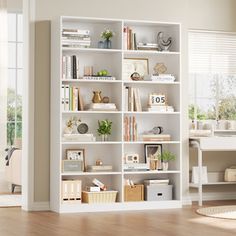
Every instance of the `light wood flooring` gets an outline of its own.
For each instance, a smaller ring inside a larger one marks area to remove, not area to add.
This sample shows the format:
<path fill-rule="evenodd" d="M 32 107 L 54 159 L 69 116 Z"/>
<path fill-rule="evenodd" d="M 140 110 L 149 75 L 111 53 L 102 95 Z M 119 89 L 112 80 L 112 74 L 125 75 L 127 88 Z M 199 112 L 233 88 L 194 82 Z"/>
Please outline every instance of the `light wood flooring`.
<path fill-rule="evenodd" d="M 25 212 L 18 208 L 0 208 L 0 236 L 72 236 L 153 236 L 236 236 L 236 220 L 228 220 L 211 218 L 200 216 L 195 213 L 196 205 L 192 207 L 185 207 L 182 209 L 160 210 L 147 211 L 100 213 L 65 214 L 58 214 L 50 212 Z M 207 205 L 215 205 L 236 204 L 236 201 L 221 202 L 220 201 L 207 203 Z"/>

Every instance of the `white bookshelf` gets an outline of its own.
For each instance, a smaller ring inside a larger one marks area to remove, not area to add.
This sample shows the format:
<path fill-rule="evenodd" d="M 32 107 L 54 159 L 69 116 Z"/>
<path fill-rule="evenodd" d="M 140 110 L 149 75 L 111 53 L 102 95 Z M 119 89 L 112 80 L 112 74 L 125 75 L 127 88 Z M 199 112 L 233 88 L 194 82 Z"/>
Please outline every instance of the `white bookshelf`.
<path fill-rule="evenodd" d="M 50 201 L 51 210 L 58 212 L 84 212 L 99 211 L 177 208 L 182 206 L 182 161 L 181 110 L 181 41 L 180 37 L 181 29 L 179 23 L 140 21 L 113 19 L 105 19 L 61 16 L 58 20 L 52 21 L 51 50 L 51 128 Z M 82 188 L 91 184 L 94 177 L 105 183 L 109 189 L 118 191 L 116 203 L 102 204 L 93 204 L 77 203 L 73 204 L 63 203 L 61 199 L 61 190 L 62 180 L 78 179 L 82 181 Z M 132 179 L 136 183 L 142 183 L 144 179 L 163 178 L 168 178 L 174 187 L 172 201 L 134 202 L 124 202 L 124 178 Z M 176 160 L 170 163 L 169 171 L 123 171 L 125 153 L 139 153 L 141 162 L 145 162 L 144 153 L 144 144 L 162 144 L 163 150 L 169 150 L 177 156 Z M 92 91 L 100 90 L 103 96 L 108 96 L 117 107 L 117 111 L 64 111 L 61 107 L 61 86 L 66 84 L 79 86 L 85 104 L 91 103 Z M 147 58 L 149 62 L 149 70 L 151 74 L 155 64 L 163 62 L 167 67 L 167 72 L 176 76 L 175 82 L 136 81 L 126 80 L 122 77 L 123 73 L 123 58 Z M 161 92 L 167 95 L 168 103 L 176 108 L 174 112 L 149 112 L 144 110 L 140 112 L 125 111 L 124 89 L 126 85 L 139 88 L 142 107 L 145 108 L 148 99 L 147 94 L 154 92 Z M 117 79 L 108 81 L 73 79 L 62 78 L 62 70 L 61 61 L 63 55 L 77 55 L 79 60 L 79 75 L 83 77 L 83 68 L 87 65 L 92 65 L 95 72 L 105 68 Z M 156 41 L 157 34 L 160 30 L 174 39 L 170 51 L 149 51 L 125 50 L 123 43 L 123 30 L 124 26 L 132 27 L 137 36 L 137 41 Z M 82 172 L 62 173 L 61 162 L 65 157 L 66 149 L 78 149 L 85 149 L 85 165 L 91 165 L 98 159 L 102 159 L 103 163 L 114 166 L 112 172 Z M 162 126 L 166 133 L 171 134 L 171 141 L 147 142 L 141 140 L 130 142 L 124 141 L 123 120 L 125 116 L 135 116 L 138 124 L 138 134 L 151 129 L 155 126 Z M 96 141 L 90 142 L 64 141 L 63 137 L 64 123 L 72 116 L 78 117 L 89 126 L 89 132 L 94 134 Z M 61 33 L 63 28 L 72 28 L 89 29 L 91 36 L 91 48 L 62 48 Z M 102 142 L 97 133 L 97 120 L 108 119 L 112 121 L 112 133 L 107 142 Z M 101 40 L 100 33 L 107 28 L 112 30 L 116 33 L 112 40 L 112 49 L 102 49 L 97 47 L 97 43 Z"/>

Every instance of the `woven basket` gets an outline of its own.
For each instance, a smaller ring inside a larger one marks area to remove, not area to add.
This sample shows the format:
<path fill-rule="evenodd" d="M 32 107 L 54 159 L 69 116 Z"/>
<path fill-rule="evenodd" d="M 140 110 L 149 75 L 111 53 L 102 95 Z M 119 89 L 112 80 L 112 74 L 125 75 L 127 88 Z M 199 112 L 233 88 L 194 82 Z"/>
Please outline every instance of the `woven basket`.
<path fill-rule="evenodd" d="M 83 191 L 82 194 L 82 201 L 85 203 L 112 203 L 116 201 L 117 191 L 107 191 L 95 192 L 91 192 Z"/>

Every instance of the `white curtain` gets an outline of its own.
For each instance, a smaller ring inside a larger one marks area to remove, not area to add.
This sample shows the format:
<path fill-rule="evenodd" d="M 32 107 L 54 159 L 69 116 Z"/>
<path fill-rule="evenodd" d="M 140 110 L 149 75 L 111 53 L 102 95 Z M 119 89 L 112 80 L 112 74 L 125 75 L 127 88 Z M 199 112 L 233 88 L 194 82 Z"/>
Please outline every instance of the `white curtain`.
<path fill-rule="evenodd" d="M 8 44 L 7 37 L 8 39 L 7 22 L 7 0 L 0 0 L 0 171 L 4 171 L 4 165 L 5 161 L 4 160 L 5 152 L 4 150 L 7 146 L 7 91 L 8 81 L 7 77 L 8 73 Z"/>

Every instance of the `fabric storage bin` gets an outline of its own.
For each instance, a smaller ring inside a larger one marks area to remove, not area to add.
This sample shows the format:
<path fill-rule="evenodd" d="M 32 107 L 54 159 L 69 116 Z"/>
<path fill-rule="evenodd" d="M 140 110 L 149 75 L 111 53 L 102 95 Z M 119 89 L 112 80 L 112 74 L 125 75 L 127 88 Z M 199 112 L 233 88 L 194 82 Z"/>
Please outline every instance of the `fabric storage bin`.
<path fill-rule="evenodd" d="M 118 191 L 107 191 L 95 192 L 91 192 L 83 191 L 82 194 L 82 202 L 87 203 L 112 203 L 116 202 L 116 198 L 117 194 Z"/>
<path fill-rule="evenodd" d="M 144 199 L 144 186 L 142 185 L 137 185 L 129 186 L 131 185 L 126 185 L 124 188 L 124 200 L 127 201 L 143 201 Z"/>
<path fill-rule="evenodd" d="M 172 193 L 173 185 L 146 185 L 145 188 L 145 200 L 148 201 L 161 201 L 172 200 Z"/>

